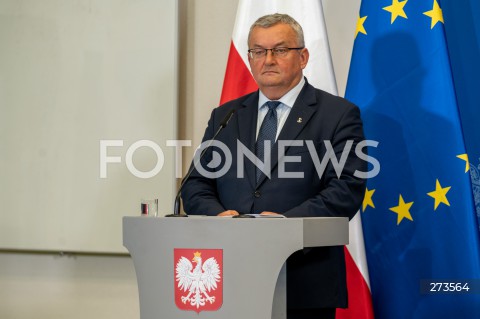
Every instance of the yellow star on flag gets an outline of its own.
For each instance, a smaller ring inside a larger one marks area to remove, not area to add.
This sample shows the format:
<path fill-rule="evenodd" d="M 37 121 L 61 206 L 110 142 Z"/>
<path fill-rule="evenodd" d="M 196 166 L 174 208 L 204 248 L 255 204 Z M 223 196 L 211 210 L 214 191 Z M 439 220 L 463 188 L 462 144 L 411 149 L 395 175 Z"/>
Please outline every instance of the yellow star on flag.
<path fill-rule="evenodd" d="M 436 179 L 436 190 L 428 193 L 426 193 L 430 196 L 435 199 L 434 210 L 436 210 L 440 203 L 442 203 L 448 206 L 450 206 L 450 205 L 446 196 L 447 192 L 449 191 L 451 187 L 446 187 L 442 188 L 441 184 L 440 184 L 438 179 Z"/>
<path fill-rule="evenodd" d="M 400 193 L 399 200 L 399 205 L 388 209 L 390 210 L 396 213 L 397 213 L 397 225 L 399 225 L 401 221 L 405 218 L 409 219 L 409 220 L 413 221 L 413 219 L 409 211 L 414 202 L 405 203 L 405 202 L 401 194 Z"/>
<path fill-rule="evenodd" d="M 459 158 L 465 161 L 466 162 L 465 173 L 468 172 L 470 167 L 469 162 L 468 155 L 466 154 L 461 154 L 456 157 Z"/>
<path fill-rule="evenodd" d="M 364 23 L 367 18 L 367 16 L 363 16 L 365 17 L 359 17 L 357 21 L 356 29 L 355 34 L 355 38 L 356 38 L 359 32 L 364 34 L 367 35 L 367 33 L 364 27 Z"/>
<path fill-rule="evenodd" d="M 376 189 L 370 190 L 367 188 L 365 193 L 364 198 L 362 205 L 362 212 L 365 212 L 366 207 L 369 206 L 373 208 L 375 208 L 372 198 L 373 195 Z"/>
<path fill-rule="evenodd" d="M 442 10 L 438 4 L 437 0 L 434 0 L 433 6 L 432 10 L 423 13 L 423 14 L 431 18 L 431 30 L 439 21 L 443 23 L 444 23 Z"/>
<path fill-rule="evenodd" d="M 391 5 L 383 8 L 383 10 L 387 11 L 391 13 L 391 25 L 395 21 L 398 16 L 408 19 L 406 14 L 404 10 L 404 7 L 408 1 L 408 0 L 401 2 L 397 0 L 393 0 Z"/>

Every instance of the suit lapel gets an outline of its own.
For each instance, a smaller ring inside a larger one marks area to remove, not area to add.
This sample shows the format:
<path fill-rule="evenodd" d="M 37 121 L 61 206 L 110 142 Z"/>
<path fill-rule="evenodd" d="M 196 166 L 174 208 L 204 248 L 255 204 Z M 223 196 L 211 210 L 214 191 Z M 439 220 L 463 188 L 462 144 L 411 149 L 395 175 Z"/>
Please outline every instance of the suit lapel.
<path fill-rule="evenodd" d="M 255 155 L 256 126 L 258 114 L 258 101 L 259 95 L 258 91 L 247 98 L 242 104 L 242 108 L 238 109 L 237 114 L 237 125 L 239 141 Z M 253 188 L 255 188 L 256 181 L 255 174 L 255 166 L 249 159 L 244 159 L 244 172 Z M 237 147 L 236 143 L 234 147 Z"/>

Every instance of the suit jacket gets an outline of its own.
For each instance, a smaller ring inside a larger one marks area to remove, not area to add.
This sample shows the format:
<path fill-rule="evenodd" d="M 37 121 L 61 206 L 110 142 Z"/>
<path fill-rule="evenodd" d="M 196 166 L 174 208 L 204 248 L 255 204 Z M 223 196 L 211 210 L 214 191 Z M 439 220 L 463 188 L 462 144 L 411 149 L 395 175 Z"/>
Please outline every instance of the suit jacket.
<path fill-rule="evenodd" d="M 355 148 L 358 142 L 364 140 L 363 129 L 359 109 L 354 105 L 342 98 L 337 97 L 315 88 L 306 82 L 295 103 L 272 149 L 270 178 L 263 176 L 257 184 L 255 176 L 255 165 L 243 155 L 243 164 L 238 161 L 238 142 L 242 143 L 254 155 L 258 109 L 258 91 L 229 102 L 213 110 L 203 140 L 210 140 L 218 129 L 221 122 L 230 110 L 236 110 L 229 123 L 215 139 L 227 145 L 232 155 L 232 164 L 227 173 L 204 177 L 196 169 L 183 187 L 182 194 L 185 211 L 189 214 L 199 214 L 214 215 L 229 209 L 236 210 L 241 213 L 259 213 L 263 211 L 271 211 L 283 214 L 287 217 L 329 217 L 338 216 L 352 218 L 359 208 L 364 196 L 365 180 L 354 177 L 355 170 L 366 172 L 366 162 L 355 156 Z M 303 309 L 329 307 L 347 307 L 346 277 L 343 247 L 323 247 L 297 251 L 287 261 L 287 307 L 291 309 Z M 326 140 L 331 143 L 337 159 L 341 157 L 348 140 L 353 142 L 344 167 L 339 178 L 330 160 L 324 171 L 317 171 L 326 153 Z M 292 145 L 284 147 L 283 157 L 278 158 L 279 145 L 285 141 L 298 140 L 301 145 Z M 303 172 L 303 178 L 281 178 L 281 172 Z M 212 148 L 208 148 L 201 166 L 205 168 L 212 159 Z M 310 141 L 310 152 L 306 141 Z M 312 145 L 316 146 L 312 154 Z M 243 171 L 243 177 L 237 177 Z"/>

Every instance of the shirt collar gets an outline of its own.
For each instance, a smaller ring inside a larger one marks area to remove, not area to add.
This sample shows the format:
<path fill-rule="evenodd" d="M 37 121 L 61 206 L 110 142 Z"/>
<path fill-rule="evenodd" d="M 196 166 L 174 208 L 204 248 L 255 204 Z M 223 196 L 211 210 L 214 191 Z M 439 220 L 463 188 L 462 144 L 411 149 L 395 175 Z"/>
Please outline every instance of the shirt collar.
<path fill-rule="evenodd" d="M 288 107 L 292 108 L 303 87 L 305 83 L 305 79 L 306 78 L 302 77 L 299 83 L 294 87 L 278 100 L 279 101 L 284 105 Z M 258 106 L 259 110 L 267 101 L 270 101 L 260 90 L 259 93 L 259 100 Z"/>

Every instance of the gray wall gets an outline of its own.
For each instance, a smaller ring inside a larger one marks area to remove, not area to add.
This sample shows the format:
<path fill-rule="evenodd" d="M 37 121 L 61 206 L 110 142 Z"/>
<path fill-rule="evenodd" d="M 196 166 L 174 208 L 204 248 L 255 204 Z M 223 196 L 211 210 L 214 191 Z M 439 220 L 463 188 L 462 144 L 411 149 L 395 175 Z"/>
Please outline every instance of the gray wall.
<path fill-rule="evenodd" d="M 0 248 L 13 249 L 124 253 L 121 243 L 121 217 L 126 214 L 135 215 L 140 211 L 140 200 L 161 193 L 160 211 L 171 209 L 175 191 L 173 149 L 165 147 L 166 140 L 176 138 L 177 100 L 176 66 L 177 56 L 177 4 L 170 0 L 96 0 L 40 0 L 0 0 L 0 167 Z M 151 148 L 143 148 L 133 153 L 133 167 L 127 167 L 127 149 L 138 140 L 149 140 L 161 145 L 166 160 L 160 172 L 152 178 L 139 178 L 139 170 L 147 172 L 156 167 L 157 155 Z M 107 157 L 117 156 L 122 163 L 110 163 L 102 174 L 101 153 L 101 141 L 116 140 L 124 145 L 107 148 Z"/>

